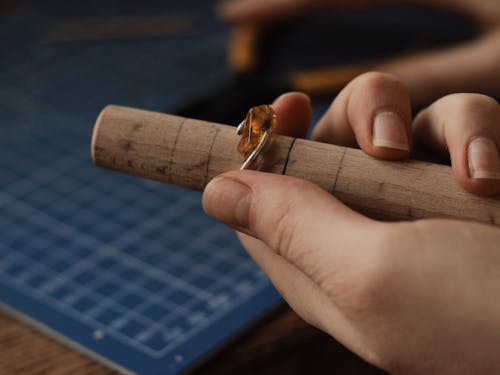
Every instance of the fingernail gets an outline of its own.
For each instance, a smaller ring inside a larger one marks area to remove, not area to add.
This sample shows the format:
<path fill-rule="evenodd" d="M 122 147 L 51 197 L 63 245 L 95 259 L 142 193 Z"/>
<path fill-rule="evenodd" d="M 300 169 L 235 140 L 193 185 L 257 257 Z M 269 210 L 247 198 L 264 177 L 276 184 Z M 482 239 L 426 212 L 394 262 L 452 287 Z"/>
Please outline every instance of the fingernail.
<path fill-rule="evenodd" d="M 496 144 L 491 139 L 483 137 L 473 138 L 468 147 L 468 156 L 469 172 L 470 178 L 479 179 L 495 179 L 500 180 L 500 156 Z"/>
<path fill-rule="evenodd" d="M 373 142 L 374 146 L 390 148 L 400 150 L 408 151 L 409 149 L 408 137 L 407 137 L 405 124 L 401 117 L 397 113 L 391 112 L 381 112 L 376 115 L 373 126 Z"/>
<path fill-rule="evenodd" d="M 251 197 L 251 189 L 247 186 L 233 179 L 225 177 L 214 178 L 206 187 L 203 196 L 203 206 L 207 214 L 229 225 L 240 229 L 244 229 L 248 227 L 248 215 Z"/>

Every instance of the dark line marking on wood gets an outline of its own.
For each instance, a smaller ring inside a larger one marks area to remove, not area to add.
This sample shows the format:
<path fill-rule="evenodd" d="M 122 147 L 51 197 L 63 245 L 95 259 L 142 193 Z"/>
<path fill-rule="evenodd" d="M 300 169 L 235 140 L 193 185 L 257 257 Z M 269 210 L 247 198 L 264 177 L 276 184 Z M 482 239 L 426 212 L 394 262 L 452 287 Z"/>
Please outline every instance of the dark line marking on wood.
<path fill-rule="evenodd" d="M 178 128 L 178 129 L 174 142 L 170 155 L 169 168 L 169 181 L 172 182 L 172 172 L 173 158 L 174 154 L 179 138 L 179 136 L 181 132 L 181 130 L 184 124 L 187 119 L 185 118 L 184 118 Z"/>
<path fill-rule="evenodd" d="M 282 172 L 282 175 L 285 175 L 286 173 L 287 168 L 289 161 L 291 152 L 294 145 L 297 139 L 298 138 L 293 138 L 291 142 L 290 143 L 287 154 Z"/>
<path fill-rule="evenodd" d="M 204 186 L 206 186 L 208 182 L 209 165 L 211 160 L 212 152 L 212 150 L 218 135 L 220 130 L 220 128 L 216 128 L 216 130 L 213 138 L 208 152 L 208 156 L 206 166 L 205 179 Z"/>
<path fill-rule="evenodd" d="M 334 195 L 336 188 L 337 183 L 341 170 L 343 166 L 343 162 L 345 155 L 347 151 L 347 148 L 344 148 L 340 161 L 338 170 L 337 171 L 333 185 L 331 191 L 330 189 L 332 195 Z"/>

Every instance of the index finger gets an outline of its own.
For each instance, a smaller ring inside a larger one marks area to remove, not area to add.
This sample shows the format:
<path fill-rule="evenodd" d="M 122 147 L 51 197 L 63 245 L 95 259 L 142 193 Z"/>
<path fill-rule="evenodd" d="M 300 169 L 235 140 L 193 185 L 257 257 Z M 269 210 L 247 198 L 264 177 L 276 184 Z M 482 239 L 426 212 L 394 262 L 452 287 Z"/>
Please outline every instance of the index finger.
<path fill-rule="evenodd" d="M 313 139 L 324 142 L 353 147 L 358 146 L 367 153 L 373 156 L 386 159 L 403 159 L 409 156 L 412 137 L 411 126 L 411 105 L 408 91 L 405 87 L 395 76 L 383 73 L 372 72 L 361 75 L 348 84 L 333 102 L 329 109 L 318 123 L 313 133 Z"/>

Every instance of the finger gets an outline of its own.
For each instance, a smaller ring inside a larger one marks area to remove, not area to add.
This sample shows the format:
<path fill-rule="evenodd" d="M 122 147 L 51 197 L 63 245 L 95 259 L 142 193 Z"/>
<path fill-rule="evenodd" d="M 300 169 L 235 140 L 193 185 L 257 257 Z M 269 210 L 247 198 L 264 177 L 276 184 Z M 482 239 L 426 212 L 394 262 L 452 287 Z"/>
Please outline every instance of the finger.
<path fill-rule="evenodd" d="M 388 159 L 399 159 L 406 158 L 409 154 L 411 142 L 411 107 L 409 95 L 401 82 L 394 76 L 382 73 L 366 73 L 353 80 L 336 98 L 329 109 L 318 123 L 313 132 L 313 139 L 353 147 L 357 145 L 366 152 L 373 156 Z"/>
<path fill-rule="evenodd" d="M 217 13 L 225 20 L 235 23 L 267 23 L 303 14 L 306 12 L 310 12 L 333 5 L 347 7 L 357 7 L 365 5 L 387 5 L 391 3 L 401 3 L 395 0 L 293 0 L 222 0 L 217 5 Z"/>
<path fill-rule="evenodd" d="M 353 257 L 361 249 L 359 232 L 369 237 L 374 222 L 351 210 L 325 191 L 315 185 L 299 179 L 252 171 L 237 171 L 227 173 L 212 180 L 205 189 L 203 197 L 203 207 L 207 213 L 240 231 L 250 234 L 266 243 L 271 249 L 303 272 L 314 281 L 321 285 L 323 276 L 346 268 L 346 253 L 352 252 Z"/>
<path fill-rule="evenodd" d="M 475 94 L 454 94 L 441 99 L 420 113 L 416 118 L 414 124 L 414 134 L 419 143 L 425 143 L 441 153 L 449 152 L 451 159 L 453 171 L 460 184 L 470 192 L 483 195 L 492 195 L 500 192 L 500 157 L 499 153 L 500 139 L 500 107 L 494 99 L 483 95 Z"/>
<path fill-rule="evenodd" d="M 500 76 L 500 29 L 496 31 L 486 35 L 471 43 L 460 45 L 449 49 L 398 58 L 379 65 L 377 69 L 398 76 L 405 85 L 409 89 L 413 104 L 416 108 L 420 108 L 448 94 L 460 92 L 478 92 L 493 96 L 500 96 L 500 85 L 499 80 L 493 78 Z"/>
<path fill-rule="evenodd" d="M 373 221 L 351 210 L 322 189 L 308 182 L 291 177 L 252 171 L 234 171 L 213 179 L 207 186 L 203 196 L 203 206 L 206 212 L 229 225 L 252 236 L 254 240 L 244 237 L 244 243 L 249 251 L 263 267 L 290 303 L 314 324 L 332 334 L 347 346 L 372 363 L 380 364 L 370 350 L 365 332 L 356 328 L 356 322 L 365 319 L 367 311 L 380 300 L 378 290 L 390 290 L 394 261 L 390 243 L 384 240 L 389 232 L 397 224 L 387 225 Z M 327 295 L 333 307 L 323 298 L 323 294 Z M 304 280 L 310 280 L 317 289 Z M 312 302 L 313 297 L 318 298 L 318 302 Z M 291 269 L 300 271 L 301 276 Z M 292 280 L 305 282 L 298 284 Z"/>
<path fill-rule="evenodd" d="M 298 138 L 306 138 L 312 117 L 312 111 L 311 102 L 308 96 L 302 93 L 295 92 L 291 92 L 282 95 L 275 100 L 272 106 L 277 116 L 277 123 L 275 131 L 280 134 Z"/>
<path fill-rule="evenodd" d="M 249 22 L 264 23 L 286 18 L 299 14 L 305 11 L 312 10 L 325 5 L 332 1 L 326 0 L 313 1 L 307 0 L 231 0 L 220 2 L 217 7 L 217 11 L 222 18 L 228 21 L 238 23 L 245 23 Z"/>

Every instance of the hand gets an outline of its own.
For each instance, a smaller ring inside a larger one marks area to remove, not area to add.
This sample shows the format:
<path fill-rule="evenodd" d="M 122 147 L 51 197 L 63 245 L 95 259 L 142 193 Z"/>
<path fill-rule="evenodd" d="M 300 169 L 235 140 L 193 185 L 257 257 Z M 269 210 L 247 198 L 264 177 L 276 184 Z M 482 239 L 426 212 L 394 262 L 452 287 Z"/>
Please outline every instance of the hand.
<path fill-rule="evenodd" d="M 329 6 L 366 6 L 398 4 L 420 5 L 462 12 L 476 20 L 482 32 L 476 40 L 468 43 L 444 49 L 400 57 L 384 61 L 373 69 L 397 75 L 409 90 L 414 105 L 420 108 L 445 95 L 457 92 L 477 92 L 500 98 L 500 81 L 496 78 L 500 77 L 500 2 L 496 0 L 481 0 L 477 1 L 459 0 L 405 0 L 404 2 L 392 0 L 233 0 L 222 2 L 219 8 L 223 18 L 236 23 L 264 23 Z"/>
<path fill-rule="evenodd" d="M 500 372 L 498 345 L 500 341 L 500 300 L 497 295 L 500 282 L 500 228 L 481 224 L 449 220 L 423 220 L 411 222 L 385 223 L 369 219 L 351 210 L 325 191 L 307 182 L 290 177 L 251 171 L 234 171 L 211 180 L 204 193 L 203 204 L 206 212 L 240 231 L 241 241 L 249 253 L 268 275 L 287 302 L 309 323 L 327 332 L 369 362 L 396 374 L 487 374 Z M 486 194 L 500 192 L 500 161 L 496 145 L 500 144 L 500 105 L 486 96 L 461 94 L 443 98 L 419 114 L 411 127 L 409 97 L 401 83 L 391 76 L 372 73 L 356 78 L 337 98 L 314 130 L 314 138 L 352 146 L 356 144 L 373 156 L 392 159 L 407 158 L 411 149 L 425 142 L 441 153 L 449 150 L 454 172 L 461 184 L 470 191 Z M 293 92 L 278 98 L 272 106 L 278 114 L 278 131 L 295 136 L 305 135 L 310 119 L 311 109 L 307 97 Z"/>

